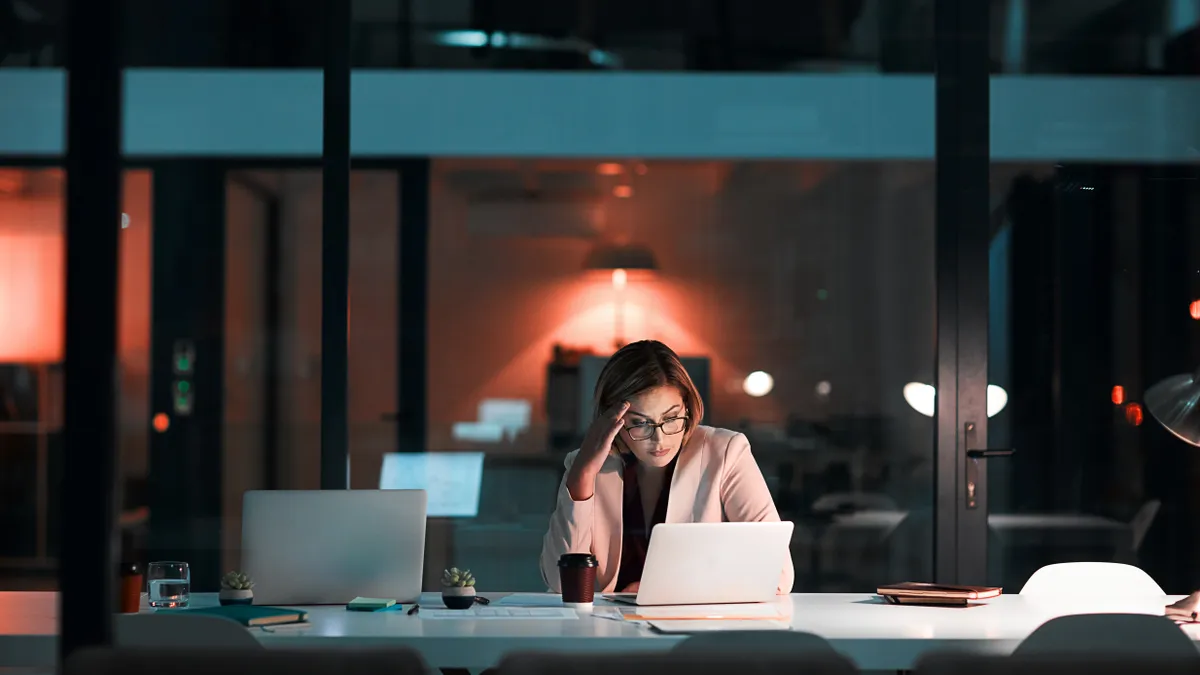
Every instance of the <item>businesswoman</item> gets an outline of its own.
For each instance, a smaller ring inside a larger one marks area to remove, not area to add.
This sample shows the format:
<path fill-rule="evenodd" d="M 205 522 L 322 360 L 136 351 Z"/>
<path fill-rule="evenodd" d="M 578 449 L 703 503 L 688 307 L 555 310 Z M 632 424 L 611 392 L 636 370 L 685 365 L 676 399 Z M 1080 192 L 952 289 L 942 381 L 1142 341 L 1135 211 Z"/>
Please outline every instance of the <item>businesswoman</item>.
<path fill-rule="evenodd" d="M 563 553 L 592 553 L 598 561 L 597 590 L 601 592 L 635 592 L 639 586 L 651 529 L 658 523 L 717 522 L 779 522 L 779 516 L 746 438 L 742 433 L 700 425 L 704 408 L 698 392 L 675 352 L 660 342 L 647 340 L 628 344 L 613 355 L 602 370 L 594 392 L 594 418 L 580 448 L 565 457 L 566 471 L 543 543 L 540 562 L 543 579 L 552 590 L 560 591 L 557 561 Z M 791 593 L 795 574 L 789 554 L 778 586 L 780 594 Z"/>

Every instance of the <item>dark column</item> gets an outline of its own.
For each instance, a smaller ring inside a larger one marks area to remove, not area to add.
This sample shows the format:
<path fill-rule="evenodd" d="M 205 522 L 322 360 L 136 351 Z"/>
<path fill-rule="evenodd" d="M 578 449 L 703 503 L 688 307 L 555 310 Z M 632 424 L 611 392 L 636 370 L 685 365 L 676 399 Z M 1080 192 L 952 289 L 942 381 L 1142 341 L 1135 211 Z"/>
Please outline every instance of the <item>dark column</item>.
<path fill-rule="evenodd" d="M 401 163 L 400 176 L 399 242 L 398 307 L 397 381 L 398 385 L 398 451 L 426 452 L 428 408 L 427 403 L 428 317 L 430 198 L 430 159 L 410 159 Z"/>
<path fill-rule="evenodd" d="M 266 195 L 267 215 L 265 244 L 264 275 L 267 288 L 264 309 L 264 325 L 266 333 L 266 360 L 263 376 L 264 397 L 263 404 L 263 428 L 262 432 L 264 489 L 277 489 L 279 485 L 280 461 L 279 445 L 280 405 L 280 364 L 283 352 L 282 343 L 281 234 L 281 206 L 279 198 L 272 194 Z"/>
<path fill-rule="evenodd" d="M 1006 206 L 1012 229 L 1012 242 L 1010 287 L 1012 319 L 1008 338 L 1011 346 L 1011 382 L 1007 412 L 1013 445 L 1022 449 L 1011 460 L 1010 507 L 1015 511 L 1042 512 L 1051 510 L 1055 492 L 1055 467 L 1054 386 L 1056 355 L 1053 327 L 1055 322 L 1055 193 L 1053 181 L 1040 181 L 1026 174 L 1015 180 L 1007 198 Z"/>
<path fill-rule="evenodd" d="M 222 464 L 224 397 L 225 277 L 225 172 L 218 163 L 202 160 L 180 160 L 160 163 L 153 168 L 154 210 L 151 351 L 151 414 L 165 413 L 172 419 L 168 431 L 150 435 L 149 487 L 150 510 L 148 556 L 153 560 L 181 560 L 191 565 L 193 591 L 217 590 L 221 564 Z"/>
<path fill-rule="evenodd" d="M 1106 511 L 1110 502 L 1108 469 L 1112 461 L 1112 405 L 1108 393 L 1113 383 L 1111 346 L 1113 342 L 1111 244 L 1110 171 L 1092 167 L 1062 167 L 1056 179 L 1056 322 L 1052 325 L 1056 336 L 1057 368 L 1054 408 L 1056 439 L 1052 452 L 1057 464 L 1053 471 L 1053 494 L 1049 506 L 1054 511 L 1095 513 Z"/>
<path fill-rule="evenodd" d="M 348 489 L 348 348 L 350 137 L 350 25 L 351 3 L 340 0 L 326 0 L 326 50 L 324 70 L 322 282 L 321 383 L 321 489 Z"/>
<path fill-rule="evenodd" d="M 60 657 L 64 660 L 78 649 L 111 643 L 116 567 L 115 495 L 117 454 L 115 421 L 116 409 L 118 261 L 120 227 L 122 83 L 119 61 L 119 3 L 114 0 L 75 0 L 68 5 L 67 56 L 68 82 L 67 149 L 64 428 L 65 456 L 61 489 L 63 534 L 59 578 L 61 594 Z"/>
<path fill-rule="evenodd" d="M 959 0 L 935 0 L 936 172 L 937 386 L 935 490 L 935 577 L 938 582 L 979 583 L 985 578 L 987 563 L 987 539 L 986 460 L 975 463 L 975 508 L 968 509 L 966 423 L 974 423 L 973 442 L 976 448 L 986 448 L 987 434 L 986 408 L 988 316 L 988 248 L 990 237 L 990 196 L 988 6 Z"/>
<path fill-rule="evenodd" d="M 1196 329 L 1188 311 L 1194 266 L 1189 265 L 1189 255 L 1195 239 L 1195 214 L 1188 209 L 1188 191 L 1193 190 L 1189 167 L 1150 167 L 1142 169 L 1142 259 L 1141 310 L 1143 381 L 1147 388 L 1167 377 L 1195 371 L 1197 363 L 1191 359 Z M 1147 413 L 1141 428 L 1146 465 L 1147 499 L 1162 499 L 1161 510 L 1144 543 L 1142 559 L 1148 572 L 1170 593 L 1192 592 L 1200 581 L 1196 568 L 1197 498 L 1196 464 L 1200 459 L 1200 452 L 1171 435 Z"/>

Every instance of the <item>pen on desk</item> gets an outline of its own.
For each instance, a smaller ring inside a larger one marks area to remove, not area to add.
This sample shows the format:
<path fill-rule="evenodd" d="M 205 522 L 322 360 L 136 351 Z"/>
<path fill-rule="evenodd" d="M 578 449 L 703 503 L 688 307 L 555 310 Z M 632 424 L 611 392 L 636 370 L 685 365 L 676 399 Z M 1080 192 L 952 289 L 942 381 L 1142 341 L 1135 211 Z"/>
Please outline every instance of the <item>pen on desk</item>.
<path fill-rule="evenodd" d="M 419 605 L 415 604 L 407 611 L 406 615 L 411 616 L 417 614 L 419 609 Z"/>

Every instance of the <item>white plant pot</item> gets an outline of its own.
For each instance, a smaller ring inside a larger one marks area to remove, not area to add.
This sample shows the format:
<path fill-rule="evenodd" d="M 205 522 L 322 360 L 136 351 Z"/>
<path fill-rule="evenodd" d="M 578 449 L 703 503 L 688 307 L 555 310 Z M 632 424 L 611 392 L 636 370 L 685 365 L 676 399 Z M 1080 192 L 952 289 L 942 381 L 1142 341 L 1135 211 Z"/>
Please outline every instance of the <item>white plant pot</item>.
<path fill-rule="evenodd" d="M 252 604 L 253 600 L 253 589 L 247 589 L 237 590 L 231 589 L 221 589 L 219 592 L 219 600 L 222 605 L 237 604 Z"/>
<path fill-rule="evenodd" d="M 442 587 L 442 594 L 443 601 L 447 608 L 454 609 L 468 609 L 474 605 L 476 593 L 474 587 Z"/>

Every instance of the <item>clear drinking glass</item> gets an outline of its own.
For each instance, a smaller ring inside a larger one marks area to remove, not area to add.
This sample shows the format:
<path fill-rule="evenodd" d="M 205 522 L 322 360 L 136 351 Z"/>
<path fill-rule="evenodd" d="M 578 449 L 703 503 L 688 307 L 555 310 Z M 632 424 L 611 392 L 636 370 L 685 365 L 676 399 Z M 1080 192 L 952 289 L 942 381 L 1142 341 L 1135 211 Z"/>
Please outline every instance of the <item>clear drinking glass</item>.
<path fill-rule="evenodd" d="M 186 562 L 151 562 L 147 569 L 149 606 L 153 608 L 184 608 L 188 606 L 190 593 L 190 569 Z"/>

